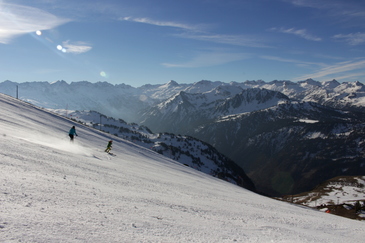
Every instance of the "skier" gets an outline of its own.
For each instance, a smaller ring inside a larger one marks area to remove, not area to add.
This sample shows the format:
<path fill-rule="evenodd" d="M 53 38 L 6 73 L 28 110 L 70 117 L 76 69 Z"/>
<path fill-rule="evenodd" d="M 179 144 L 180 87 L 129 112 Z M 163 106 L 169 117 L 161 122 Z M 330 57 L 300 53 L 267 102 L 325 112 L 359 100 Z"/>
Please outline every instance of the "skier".
<path fill-rule="evenodd" d="M 112 148 L 112 141 L 111 139 L 108 143 L 107 147 L 105 151 L 105 152 L 109 153 Z"/>
<path fill-rule="evenodd" d="M 76 132 L 75 126 L 74 126 L 70 129 L 69 134 L 70 140 L 72 143 L 74 139 L 74 135 L 78 136 Z"/>

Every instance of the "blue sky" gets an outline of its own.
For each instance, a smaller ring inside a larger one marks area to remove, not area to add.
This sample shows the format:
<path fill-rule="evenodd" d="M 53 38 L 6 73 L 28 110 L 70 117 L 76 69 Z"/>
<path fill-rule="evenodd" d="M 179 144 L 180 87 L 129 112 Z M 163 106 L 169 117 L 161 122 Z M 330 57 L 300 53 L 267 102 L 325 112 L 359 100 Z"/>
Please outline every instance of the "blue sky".
<path fill-rule="evenodd" d="M 92 82 L 105 81 L 115 84 L 123 83 L 138 87 L 144 84 L 161 84 L 173 79 L 179 83 L 193 83 L 201 80 L 242 82 L 248 80 L 286 80 L 297 81 L 309 78 L 320 81 L 325 81 L 335 79 L 341 82 L 348 81 L 359 81 L 365 83 L 365 2 L 361 0 L 99 0 L 0 0 L 0 82 L 10 80 L 15 82 L 64 80 L 70 82 L 86 80 Z"/>

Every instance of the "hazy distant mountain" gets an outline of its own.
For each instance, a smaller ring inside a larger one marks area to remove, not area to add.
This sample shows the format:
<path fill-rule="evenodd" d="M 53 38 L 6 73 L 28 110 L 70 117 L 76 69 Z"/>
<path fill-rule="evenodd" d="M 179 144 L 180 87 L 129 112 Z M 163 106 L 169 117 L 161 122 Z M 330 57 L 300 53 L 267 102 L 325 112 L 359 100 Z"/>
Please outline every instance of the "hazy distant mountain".
<path fill-rule="evenodd" d="M 69 84 L 64 81 L 59 81 L 51 83 L 45 82 L 37 82 L 15 83 L 10 81 L 6 81 L 0 84 L 0 92 L 13 96 L 16 94 L 16 86 L 18 86 L 19 94 L 19 98 L 42 107 L 56 109 L 83 110 L 96 110 L 110 116 L 120 118 L 125 117 L 126 120 L 131 121 L 136 120 L 135 111 L 148 106 L 150 101 L 148 97 L 140 95 L 140 90 L 124 84 L 118 85 L 113 85 L 106 82 L 91 83 L 86 81 L 78 82 L 73 82 Z"/>

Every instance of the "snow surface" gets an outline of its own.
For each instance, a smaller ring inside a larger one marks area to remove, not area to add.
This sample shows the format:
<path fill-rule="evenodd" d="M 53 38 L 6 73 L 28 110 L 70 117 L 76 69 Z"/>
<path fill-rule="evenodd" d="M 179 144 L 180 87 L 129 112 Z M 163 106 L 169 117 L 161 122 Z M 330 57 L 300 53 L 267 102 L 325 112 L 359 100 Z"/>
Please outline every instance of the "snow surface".
<path fill-rule="evenodd" d="M 304 119 L 299 119 L 299 122 L 308 123 L 315 123 L 320 122 L 318 120 Z"/>
<path fill-rule="evenodd" d="M 0 147 L 0 242 L 7 242 L 363 242 L 365 234 L 364 222 L 348 219 L 264 197 L 224 181 L 215 178 L 180 164 L 149 150 L 117 137 L 112 137 L 114 143 L 112 152 L 117 156 L 108 155 L 103 151 L 111 135 L 96 130 L 73 122 L 57 115 L 4 95 L 0 95 Z M 67 134 L 72 125 L 76 125 L 78 136 L 73 144 L 69 141 Z"/>

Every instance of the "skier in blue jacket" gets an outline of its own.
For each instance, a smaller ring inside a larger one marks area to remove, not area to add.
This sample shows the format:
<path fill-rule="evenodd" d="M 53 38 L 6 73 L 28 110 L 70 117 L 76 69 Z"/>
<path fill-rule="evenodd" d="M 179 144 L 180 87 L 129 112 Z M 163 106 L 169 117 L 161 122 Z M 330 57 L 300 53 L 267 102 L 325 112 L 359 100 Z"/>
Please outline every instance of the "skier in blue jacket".
<path fill-rule="evenodd" d="M 70 141 L 73 141 L 74 139 L 74 135 L 78 136 L 76 132 L 75 126 L 74 126 L 70 129 L 69 133 L 70 139 Z"/>

